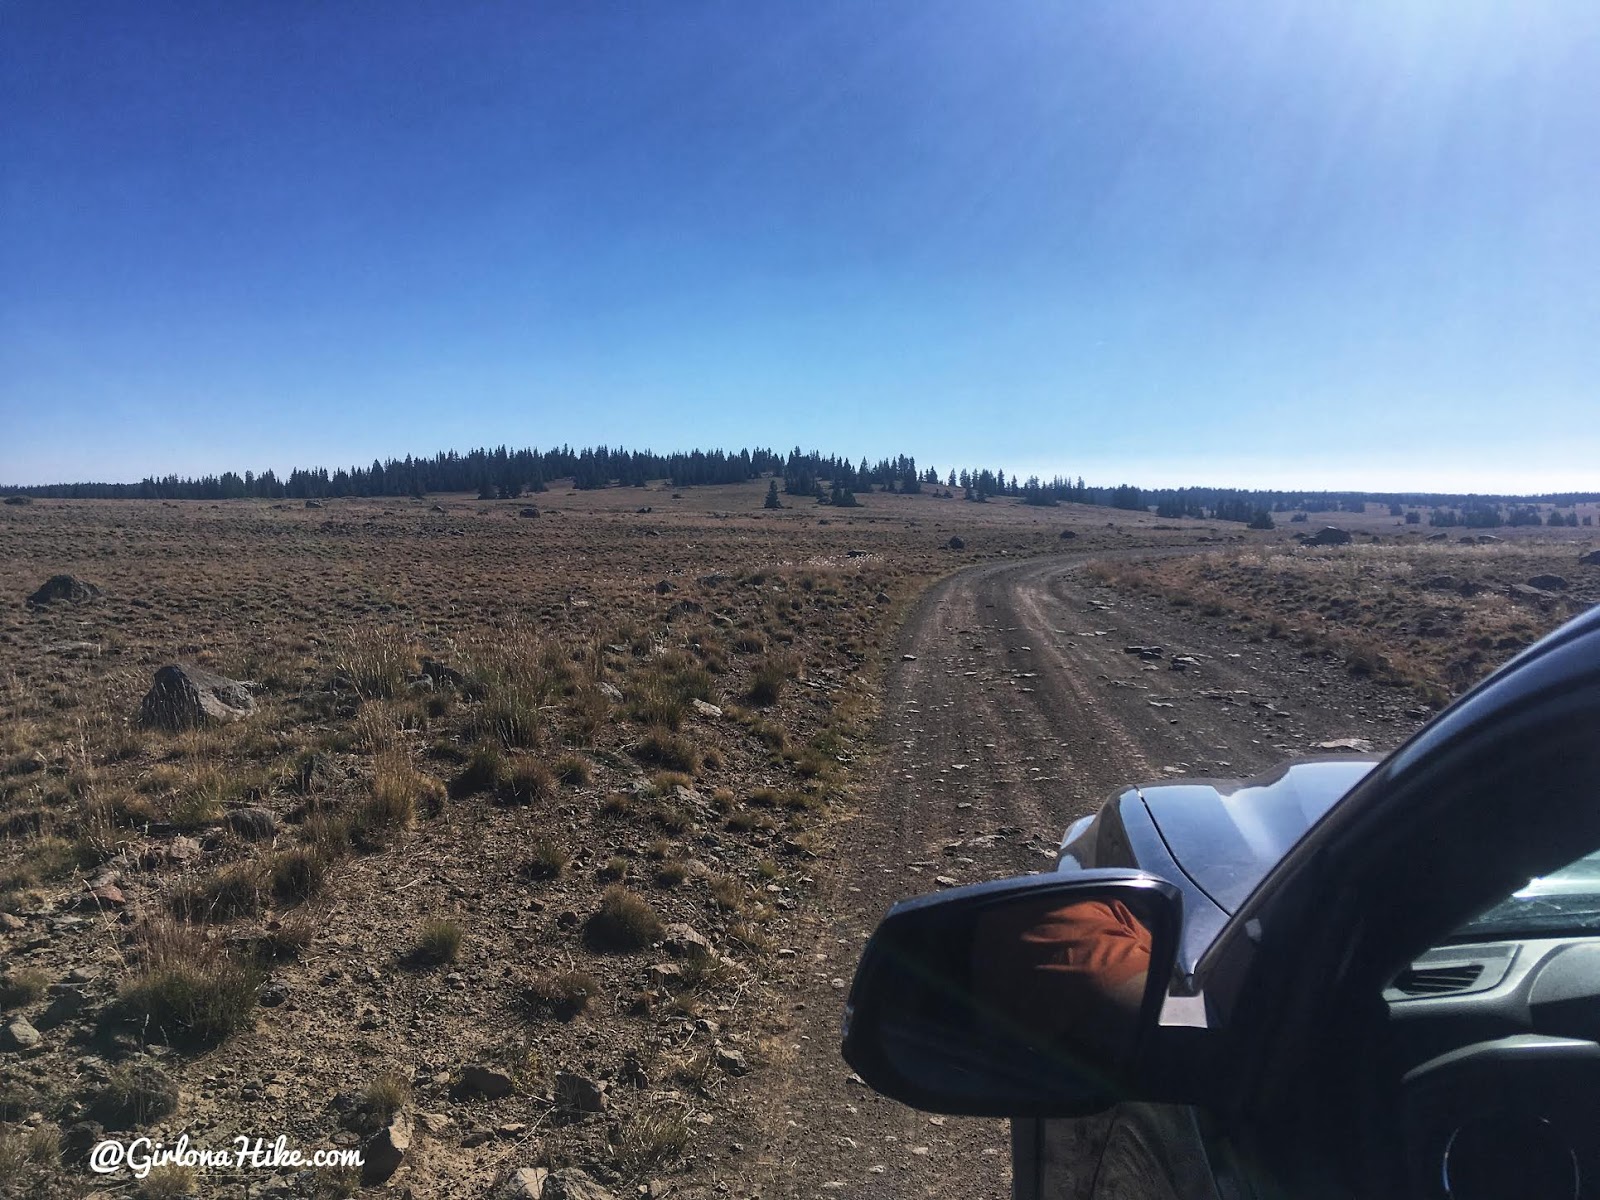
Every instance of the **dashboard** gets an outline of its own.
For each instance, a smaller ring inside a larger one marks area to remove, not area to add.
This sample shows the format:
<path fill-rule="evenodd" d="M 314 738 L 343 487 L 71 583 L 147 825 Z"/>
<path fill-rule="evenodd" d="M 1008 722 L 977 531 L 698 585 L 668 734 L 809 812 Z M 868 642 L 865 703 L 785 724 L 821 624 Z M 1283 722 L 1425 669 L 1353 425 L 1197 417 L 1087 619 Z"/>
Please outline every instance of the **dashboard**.
<path fill-rule="evenodd" d="M 1412 1195 L 1456 1200 L 1494 1200 L 1509 1197 L 1543 1200 L 1600 1199 L 1600 936 L 1456 944 L 1430 950 L 1399 975 L 1384 993 L 1403 1074 L 1401 1113 Z"/>

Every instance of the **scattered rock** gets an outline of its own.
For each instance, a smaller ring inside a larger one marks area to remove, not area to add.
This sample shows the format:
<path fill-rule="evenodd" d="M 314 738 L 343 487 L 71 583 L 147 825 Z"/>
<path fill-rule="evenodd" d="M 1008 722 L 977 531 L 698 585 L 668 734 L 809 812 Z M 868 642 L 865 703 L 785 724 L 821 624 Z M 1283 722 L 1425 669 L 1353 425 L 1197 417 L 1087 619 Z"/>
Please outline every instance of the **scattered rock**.
<path fill-rule="evenodd" d="M 419 668 L 421 675 L 431 680 L 436 687 L 449 686 L 460 689 L 467 687 L 468 679 L 464 672 L 430 657 L 421 659 Z"/>
<path fill-rule="evenodd" d="M 225 823 L 230 830 L 243 839 L 250 842 L 269 840 L 276 835 L 278 827 L 275 815 L 267 809 L 256 806 L 250 806 L 229 811 L 224 818 Z"/>
<path fill-rule="evenodd" d="M 545 1167 L 526 1167 L 515 1170 L 496 1192 L 497 1200 L 544 1200 L 546 1193 L 546 1186 L 550 1173 Z"/>
<path fill-rule="evenodd" d="M 713 717 L 720 717 L 724 711 L 718 706 L 697 698 L 691 698 L 691 706 L 694 711 L 702 716 Z"/>
<path fill-rule="evenodd" d="M 1352 738 L 1334 739 L 1316 743 L 1312 748 L 1332 752 L 1347 752 L 1368 754 L 1373 752 L 1373 744 L 1367 739 L 1351 737 Z"/>
<path fill-rule="evenodd" d="M 384 1182 L 393 1175 L 410 1151 L 413 1137 L 412 1119 L 402 1112 L 394 1116 L 389 1125 L 373 1136 L 363 1148 L 362 1182 L 367 1185 Z"/>
<path fill-rule="evenodd" d="M 304 504 L 305 509 L 321 509 L 325 507 L 321 501 L 307 499 Z"/>
<path fill-rule="evenodd" d="M 54 575 L 28 597 L 28 604 L 38 607 L 46 606 L 56 602 L 77 603 L 91 602 L 100 596 L 100 591 L 96 586 L 69 574 Z"/>
<path fill-rule="evenodd" d="M 126 906 L 127 900 L 121 889 L 113 883 L 105 883 L 90 888 L 85 894 L 83 907 L 120 909 Z"/>
<path fill-rule="evenodd" d="M 965 544 L 964 540 L 958 536 L 952 536 L 947 543 L 948 548 L 954 550 L 959 550 L 964 548 Z"/>
<path fill-rule="evenodd" d="M 662 579 L 655 585 L 654 589 L 658 595 L 664 595 L 674 590 L 674 585 L 668 580 Z"/>
<path fill-rule="evenodd" d="M 1600 549 L 1588 551 L 1588 552 L 1579 557 L 1579 565 L 1600 566 Z"/>
<path fill-rule="evenodd" d="M 623 694 L 615 685 L 605 681 L 601 681 L 597 686 L 602 695 L 615 702 L 620 702 L 624 699 Z"/>
<path fill-rule="evenodd" d="M 1517 583 L 1509 586 L 1508 593 L 1513 599 L 1526 601 L 1541 602 L 1554 599 L 1554 593 L 1526 584 Z"/>
<path fill-rule="evenodd" d="M 236 721 L 254 710 L 254 702 L 246 684 L 188 664 L 175 664 L 161 668 L 155 675 L 153 685 L 141 703 L 140 720 L 142 724 L 172 730 L 178 730 Z"/>
<path fill-rule="evenodd" d="M 1547 591 L 1565 590 L 1570 584 L 1565 577 L 1555 574 L 1541 574 L 1529 578 L 1526 582 L 1528 586 Z"/>
<path fill-rule="evenodd" d="M 714 951 L 711 942 L 687 923 L 670 923 L 666 928 L 664 938 L 664 948 L 674 956 L 691 958 L 711 955 Z"/>
<path fill-rule="evenodd" d="M 541 1200 L 614 1200 L 613 1194 L 598 1184 L 585 1172 L 577 1168 L 565 1168 L 552 1173 L 546 1178 Z"/>
<path fill-rule="evenodd" d="M 25 1018 L 18 1016 L 9 1021 L 0 1032 L 0 1049 L 16 1051 L 27 1051 L 43 1044 L 43 1037 Z"/>
<path fill-rule="evenodd" d="M 416 1119 L 416 1123 L 427 1133 L 434 1136 L 440 1135 L 446 1131 L 453 1122 L 449 1115 L 441 1113 L 420 1113 Z"/>
<path fill-rule="evenodd" d="M 6 912 L 0 912 L 0 931 L 11 932 L 19 932 L 26 928 L 26 922 L 21 918 Z"/>
<path fill-rule="evenodd" d="M 1059 540 L 1074 540 L 1078 536 L 1075 531 L 1069 530 L 1062 530 L 1059 535 Z"/>
<path fill-rule="evenodd" d="M 650 966 L 646 971 L 646 980 L 651 987 L 674 989 L 680 984 L 683 972 L 681 967 L 672 963 L 661 963 Z"/>
<path fill-rule="evenodd" d="M 476 1064 L 464 1067 L 458 1085 L 460 1091 L 471 1094 L 478 1094 L 490 1099 L 498 1099 L 510 1094 L 515 1089 L 515 1081 L 508 1073 L 492 1068 Z"/>
<path fill-rule="evenodd" d="M 288 984 L 280 979 L 272 979 L 263 985 L 258 996 L 258 1003 L 264 1007 L 278 1007 L 287 1001 L 292 993 Z"/>
<path fill-rule="evenodd" d="M 178 835 L 163 844 L 153 846 L 146 850 L 141 857 L 141 863 L 148 868 L 169 864 L 183 864 L 194 860 L 203 854 L 203 850 L 198 840 L 186 835 Z"/>
<path fill-rule="evenodd" d="M 554 1090 L 555 1099 L 558 1106 L 575 1112 L 600 1113 L 606 1110 L 606 1100 L 602 1086 L 584 1076 L 572 1072 L 562 1071 L 556 1075 Z"/>
<path fill-rule="evenodd" d="M 82 655 L 98 655 L 100 651 L 100 644 L 86 641 L 64 641 L 48 643 L 42 648 L 48 653 L 61 654 L 75 657 Z"/>
<path fill-rule="evenodd" d="M 519 513 L 519 517 L 531 519 L 537 518 L 541 515 L 539 509 L 535 506 L 529 506 L 522 507 Z"/>
<path fill-rule="evenodd" d="M 718 1067 L 730 1075 L 741 1076 L 747 1074 L 750 1068 L 747 1057 L 741 1051 L 719 1045 L 715 1048 L 715 1060 Z"/>

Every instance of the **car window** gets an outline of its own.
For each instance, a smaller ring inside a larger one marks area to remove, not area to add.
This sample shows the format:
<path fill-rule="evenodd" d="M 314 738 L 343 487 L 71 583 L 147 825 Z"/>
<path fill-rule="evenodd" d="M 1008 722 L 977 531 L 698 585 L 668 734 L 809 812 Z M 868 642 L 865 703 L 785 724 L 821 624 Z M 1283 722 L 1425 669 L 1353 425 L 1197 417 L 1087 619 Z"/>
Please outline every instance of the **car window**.
<path fill-rule="evenodd" d="M 1465 940 L 1600 933 L 1600 850 L 1582 857 L 1565 867 L 1548 875 L 1532 879 L 1525 885 L 1461 927 L 1449 941 Z"/>

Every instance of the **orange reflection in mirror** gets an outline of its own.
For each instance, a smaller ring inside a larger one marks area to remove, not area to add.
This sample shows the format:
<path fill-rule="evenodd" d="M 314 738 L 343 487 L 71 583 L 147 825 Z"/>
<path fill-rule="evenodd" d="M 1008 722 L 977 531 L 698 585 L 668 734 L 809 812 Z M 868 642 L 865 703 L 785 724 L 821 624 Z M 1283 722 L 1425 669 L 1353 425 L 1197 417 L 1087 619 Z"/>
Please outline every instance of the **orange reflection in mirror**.
<path fill-rule="evenodd" d="M 1130 1045 L 1145 990 L 1152 948 L 1151 931 L 1120 901 L 1085 900 L 1068 903 L 1035 900 L 998 905 L 980 917 L 974 949 L 975 988 L 993 1020 L 1011 1026 L 1012 1032 L 1042 1046 L 1068 1040 L 1080 1051 L 1107 1061 L 1121 1058 Z"/>

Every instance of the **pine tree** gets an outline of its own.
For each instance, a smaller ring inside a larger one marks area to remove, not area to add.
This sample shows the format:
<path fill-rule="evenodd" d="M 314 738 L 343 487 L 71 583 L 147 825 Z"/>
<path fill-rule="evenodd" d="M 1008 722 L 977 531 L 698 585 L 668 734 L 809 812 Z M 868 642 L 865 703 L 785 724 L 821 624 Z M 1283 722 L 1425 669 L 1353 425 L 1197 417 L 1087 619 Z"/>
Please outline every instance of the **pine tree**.
<path fill-rule="evenodd" d="M 783 508 L 780 500 L 777 482 L 775 478 L 769 481 L 769 486 L 763 504 L 764 509 L 774 510 Z"/>

